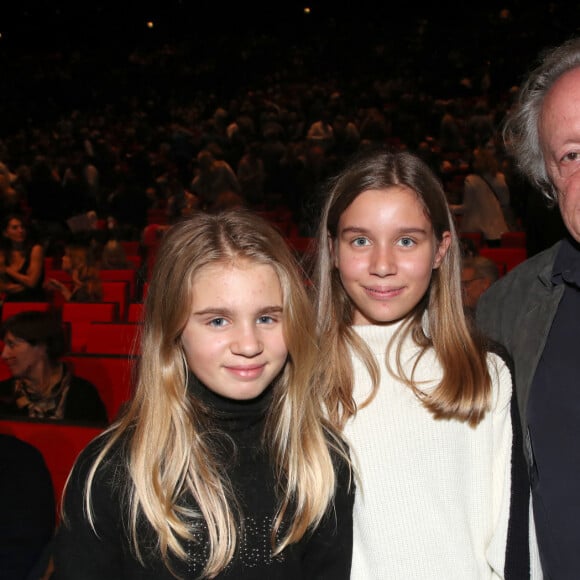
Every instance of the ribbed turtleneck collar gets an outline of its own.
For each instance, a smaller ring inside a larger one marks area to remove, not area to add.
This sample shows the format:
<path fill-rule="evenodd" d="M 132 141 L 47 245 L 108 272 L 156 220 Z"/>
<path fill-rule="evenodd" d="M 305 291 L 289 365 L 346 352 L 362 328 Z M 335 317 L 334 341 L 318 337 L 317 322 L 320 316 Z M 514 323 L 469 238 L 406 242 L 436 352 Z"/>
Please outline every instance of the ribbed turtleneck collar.
<path fill-rule="evenodd" d="M 236 400 L 221 396 L 207 387 L 192 374 L 190 373 L 188 380 L 188 391 L 205 405 L 213 418 L 224 424 L 224 428 L 237 430 L 263 421 L 271 402 L 275 383 L 270 384 L 261 395 L 251 400 Z"/>
<path fill-rule="evenodd" d="M 407 319 L 402 319 L 402 320 L 388 324 L 380 325 L 356 325 L 351 328 L 362 338 L 374 354 L 383 354 L 387 345 L 394 334 L 399 330 L 406 320 Z"/>

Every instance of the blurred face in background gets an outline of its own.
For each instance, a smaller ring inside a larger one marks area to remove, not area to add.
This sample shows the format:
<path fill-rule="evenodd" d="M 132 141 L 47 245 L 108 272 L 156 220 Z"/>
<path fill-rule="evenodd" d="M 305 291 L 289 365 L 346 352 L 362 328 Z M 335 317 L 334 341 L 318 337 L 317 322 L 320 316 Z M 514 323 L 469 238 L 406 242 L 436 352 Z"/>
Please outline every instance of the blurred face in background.
<path fill-rule="evenodd" d="M 9 368 L 13 376 L 18 377 L 25 377 L 30 376 L 32 369 L 42 360 L 46 358 L 46 345 L 32 345 L 24 339 L 15 336 L 9 331 L 4 338 L 4 345 L 2 351 L 1 356 Z"/>
<path fill-rule="evenodd" d="M 490 280 L 482 276 L 478 276 L 474 268 L 470 267 L 463 267 L 461 274 L 462 291 L 464 306 L 474 310 L 481 295 L 488 289 L 491 284 Z"/>
<path fill-rule="evenodd" d="M 26 238 L 26 229 L 22 221 L 17 218 L 12 218 L 8 223 L 3 233 L 6 238 L 15 243 L 24 242 Z"/>

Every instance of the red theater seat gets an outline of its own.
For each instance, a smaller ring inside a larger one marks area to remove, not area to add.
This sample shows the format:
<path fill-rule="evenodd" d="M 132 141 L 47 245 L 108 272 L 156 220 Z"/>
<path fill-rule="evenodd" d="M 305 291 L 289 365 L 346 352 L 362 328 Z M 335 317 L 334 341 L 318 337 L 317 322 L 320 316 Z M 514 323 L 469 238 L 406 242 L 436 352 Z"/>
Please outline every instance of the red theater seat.
<path fill-rule="evenodd" d="M 129 241 L 127 240 L 123 240 L 119 242 L 124 249 L 127 256 L 139 256 L 141 251 L 141 242 L 137 240 L 133 240 Z"/>
<path fill-rule="evenodd" d="M 70 328 L 70 350 L 73 352 L 83 352 L 86 347 L 86 342 L 90 327 L 90 322 L 115 322 L 119 321 L 119 317 L 118 313 L 119 307 L 117 302 L 97 302 L 85 303 L 65 302 L 62 306 L 62 319 Z"/>
<path fill-rule="evenodd" d="M 87 338 L 85 352 L 99 354 L 139 354 L 139 345 L 138 341 L 141 324 L 125 322 L 116 323 L 112 322 L 91 322 Z"/>
<path fill-rule="evenodd" d="M 2 321 L 13 315 L 25 311 L 36 311 L 47 312 L 51 310 L 52 306 L 51 302 L 5 302 L 2 306 Z"/>
<path fill-rule="evenodd" d="M 118 304 L 118 314 L 119 320 L 123 321 L 126 320 L 128 305 L 130 301 L 130 284 L 126 281 L 102 281 L 103 297 L 103 302 L 114 302 Z"/>
<path fill-rule="evenodd" d="M 515 247 L 511 248 L 495 247 L 493 248 L 484 247 L 480 249 L 480 255 L 484 256 L 493 260 L 497 264 L 500 269 L 500 274 L 505 274 L 522 262 L 527 258 L 527 253 L 526 248 Z"/>
<path fill-rule="evenodd" d="M 132 391 L 133 369 L 137 357 L 131 355 L 77 354 L 66 355 L 65 360 L 71 364 L 75 374 L 93 383 L 97 389 L 106 408 L 110 422 L 114 420 L 122 406 L 130 399 Z"/>
<path fill-rule="evenodd" d="M 509 232 L 505 232 L 501 237 L 501 247 L 507 247 L 505 248 L 513 247 L 526 248 L 526 231 L 511 231 Z"/>
<path fill-rule="evenodd" d="M 99 271 L 99 276 L 103 282 L 124 281 L 129 284 L 129 299 L 131 300 L 135 298 L 137 275 L 137 271 L 131 267 L 126 269 L 103 269 Z"/>
<path fill-rule="evenodd" d="M 129 304 L 128 308 L 127 321 L 135 323 L 136 322 L 141 322 L 143 314 L 144 304 L 140 302 L 133 302 Z"/>
<path fill-rule="evenodd" d="M 474 244 L 477 250 L 481 249 L 483 245 L 483 234 L 480 232 L 462 232 L 458 235 L 460 235 L 460 239 L 469 240 Z"/>

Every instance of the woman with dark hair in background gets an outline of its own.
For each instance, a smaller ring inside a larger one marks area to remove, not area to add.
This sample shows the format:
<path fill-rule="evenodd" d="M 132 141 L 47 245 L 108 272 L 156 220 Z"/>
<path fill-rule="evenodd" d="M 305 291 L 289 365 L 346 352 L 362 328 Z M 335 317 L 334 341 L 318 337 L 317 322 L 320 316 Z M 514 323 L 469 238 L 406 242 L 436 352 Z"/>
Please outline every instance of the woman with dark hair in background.
<path fill-rule="evenodd" d="M 43 285 L 44 251 L 43 246 L 32 239 L 28 232 L 23 217 L 17 213 L 10 213 L 3 218 L 1 229 L 2 235 L 1 240 L 0 263 L 0 290 L 4 295 L 4 301 L 46 301 L 46 296 Z"/>
<path fill-rule="evenodd" d="M 103 424 L 107 423 L 106 409 L 95 387 L 88 381 L 74 375 L 73 370 L 61 359 L 66 351 L 65 334 L 60 320 L 52 313 L 32 311 L 24 311 L 7 319 L 0 329 L 0 338 L 4 343 L 1 356 L 12 372 L 12 377 L 0 383 L 0 415 L 29 417 L 38 419 L 79 421 Z"/>

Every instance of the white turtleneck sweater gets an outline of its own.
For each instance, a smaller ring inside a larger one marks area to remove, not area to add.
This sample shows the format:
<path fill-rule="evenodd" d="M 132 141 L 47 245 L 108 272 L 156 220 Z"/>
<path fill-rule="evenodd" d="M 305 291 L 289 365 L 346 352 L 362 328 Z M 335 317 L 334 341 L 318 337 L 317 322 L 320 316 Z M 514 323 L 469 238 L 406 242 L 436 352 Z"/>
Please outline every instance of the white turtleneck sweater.
<path fill-rule="evenodd" d="M 345 431 L 360 472 L 354 511 L 354 539 L 352 580 L 483 580 L 503 578 L 510 505 L 512 434 L 510 404 L 512 384 L 510 372 L 503 361 L 494 354 L 488 356 L 493 385 L 492 409 L 475 429 L 457 420 L 435 420 L 408 387 L 392 377 L 385 368 L 384 360 L 388 342 L 399 324 L 389 326 L 357 326 L 353 328 L 369 347 L 381 369 L 381 380 L 375 399 L 348 422 Z M 435 353 L 431 351 L 424 355 L 416 371 L 416 380 L 429 380 L 421 389 L 428 390 L 437 384 L 442 374 Z M 356 403 L 361 405 L 371 392 L 371 380 L 363 363 L 353 355 Z M 408 338 L 403 350 L 403 360 L 411 361 L 418 348 Z M 393 352 L 391 356 L 392 366 L 396 369 Z"/>

